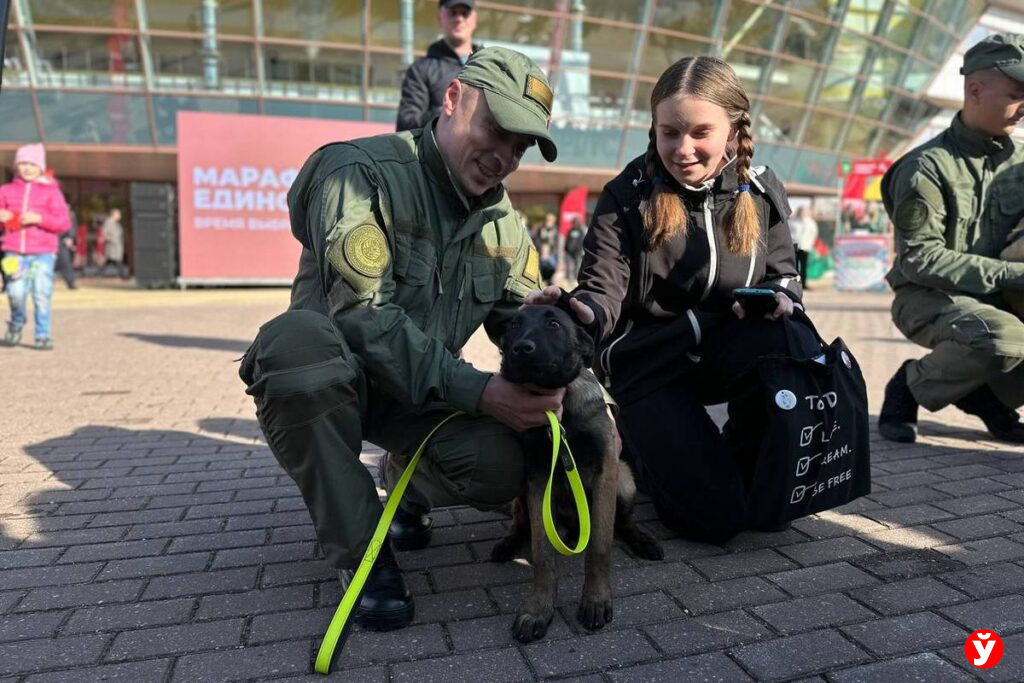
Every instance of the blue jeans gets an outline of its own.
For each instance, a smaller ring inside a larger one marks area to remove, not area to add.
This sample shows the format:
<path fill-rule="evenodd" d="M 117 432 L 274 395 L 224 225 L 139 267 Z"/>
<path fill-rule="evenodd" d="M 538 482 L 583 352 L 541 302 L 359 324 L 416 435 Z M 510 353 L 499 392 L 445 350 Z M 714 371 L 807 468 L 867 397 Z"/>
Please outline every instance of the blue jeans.
<path fill-rule="evenodd" d="M 6 288 L 11 308 L 11 318 L 9 324 L 12 329 L 22 329 L 27 321 L 27 299 L 30 292 L 33 300 L 35 326 L 34 331 L 35 339 L 50 338 L 51 304 L 54 278 L 55 254 L 41 254 L 25 255 L 8 253 L 4 256 L 14 256 L 19 259 L 20 265 L 16 273 L 9 277 Z"/>

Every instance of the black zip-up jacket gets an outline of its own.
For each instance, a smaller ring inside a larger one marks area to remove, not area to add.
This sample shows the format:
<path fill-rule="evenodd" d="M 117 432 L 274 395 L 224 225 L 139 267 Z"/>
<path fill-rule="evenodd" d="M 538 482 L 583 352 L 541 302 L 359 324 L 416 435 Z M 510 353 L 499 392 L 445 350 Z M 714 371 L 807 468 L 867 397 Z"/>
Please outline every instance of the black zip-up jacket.
<path fill-rule="evenodd" d="M 408 68 L 403 81 L 397 120 L 397 131 L 409 130 L 423 127 L 439 114 L 446 88 L 462 68 L 462 63 L 457 55 L 444 40 L 438 40 L 430 46 L 425 57 L 418 59 Z M 481 47 L 475 44 L 471 47 L 475 53 Z"/>
<path fill-rule="evenodd" d="M 653 251 L 644 251 L 645 237 L 640 208 L 653 189 L 640 156 L 604 187 L 584 242 L 584 255 L 577 288 L 573 293 L 594 308 L 597 322 L 591 328 L 600 352 L 594 367 L 620 403 L 628 403 L 676 378 L 698 362 L 702 335 L 725 316 L 732 316 L 733 288 L 762 287 L 784 292 L 799 306 L 802 291 L 795 263 L 795 253 L 787 221 L 791 212 L 782 183 L 769 168 L 751 168 L 751 193 L 761 215 L 762 239 L 751 257 L 733 253 L 727 249 L 723 218 L 737 193 L 737 175 L 731 162 L 717 177 L 698 188 L 682 187 L 669 177 L 665 179 L 666 187 L 682 195 L 688 214 L 688 234 L 677 234 Z"/>

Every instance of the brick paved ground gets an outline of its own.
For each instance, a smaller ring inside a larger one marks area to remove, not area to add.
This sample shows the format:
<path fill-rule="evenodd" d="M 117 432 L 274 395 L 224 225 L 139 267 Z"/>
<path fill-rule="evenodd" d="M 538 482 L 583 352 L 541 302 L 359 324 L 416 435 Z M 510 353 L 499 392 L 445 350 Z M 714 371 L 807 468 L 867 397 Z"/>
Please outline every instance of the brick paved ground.
<path fill-rule="evenodd" d="M 3 403 L 0 412 L 0 681 L 129 681 L 311 680 L 311 656 L 340 594 L 332 572 L 316 556 L 311 529 L 297 493 L 258 437 L 252 406 L 235 375 L 235 363 L 260 323 L 284 307 L 284 291 L 143 292 L 94 286 L 56 295 L 55 351 L 47 355 L 27 348 L 0 351 Z M 484 558 L 506 524 L 501 516 L 457 508 L 437 511 L 435 541 L 429 549 L 402 557 L 417 599 L 417 624 L 396 634 L 354 633 L 340 663 L 345 681 L 501 681 L 545 679 L 600 681 L 951 681 L 976 679 L 962 654 L 965 635 L 977 628 L 993 628 L 1005 638 L 1006 658 L 982 680 L 1024 681 L 1024 450 L 992 443 L 974 421 L 951 410 L 923 417 L 921 442 L 908 448 L 874 440 L 874 493 L 842 510 L 799 521 L 782 534 L 744 534 L 721 548 L 672 539 L 643 504 L 638 514 L 665 539 L 665 562 L 637 562 L 620 549 L 615 556 L 616 617 L 604 631 L 588 634 L 575 623 L 574 608 L 580 585 L 580 562 L 563 561 L 559 611 L 546 640 L 527 646 L 514 645 L 508 629 L 530 574 L 525 565 L 491 565 Z M 887 319 L 887 296 L 815 292 L 809 293 L 810 308 L 825 336 L 844 335 L 867 370 L 872 410 L 877 413 L 884 381 L 903 358 L 921 351 L 896 336 Z M 474 343 L 471 357 L 493 364 L 493 351 Z M 380 453 L 369 446 L 363 456 L 372 469 Z"/>

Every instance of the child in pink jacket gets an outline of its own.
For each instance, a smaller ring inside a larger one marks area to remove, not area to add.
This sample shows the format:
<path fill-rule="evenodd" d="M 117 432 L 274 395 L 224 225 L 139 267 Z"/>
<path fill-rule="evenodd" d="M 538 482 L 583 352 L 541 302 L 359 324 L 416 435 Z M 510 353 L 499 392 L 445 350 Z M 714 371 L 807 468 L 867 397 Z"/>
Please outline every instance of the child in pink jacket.
<path fill-rule="evenodd" d="M 42 143 L 21 146 L 15 154 L 15 180 L 0 187 L 0 223 L 3 227 L 0 249 L 4 253 L 0 263 L 11 308 L 11 316 L 4 339 L 4 346 L 18 346 L 27 317 L 27 297 L 32 294 L 35 323 L 35 349 L 52 350 L 51 327 L 51 304 L 55 262 L 59 235 L 68 229 L 69 211 L 57 182 L 45 176 L 45 151 Z"/>

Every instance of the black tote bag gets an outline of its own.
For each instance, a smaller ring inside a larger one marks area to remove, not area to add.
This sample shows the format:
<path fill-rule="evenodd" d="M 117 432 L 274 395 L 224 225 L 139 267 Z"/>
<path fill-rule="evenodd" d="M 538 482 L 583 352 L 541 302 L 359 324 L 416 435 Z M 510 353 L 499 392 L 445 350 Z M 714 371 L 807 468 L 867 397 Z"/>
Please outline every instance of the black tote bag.
<path fill-rule="evenodd" d="M 767 433 L 754 471 L 750 492 L 751 523 L 756 528 L 774 528 L 794 519 L 842 505 L 870 492 L 871 481 L 869 442 L 868 409 L 865 382 L 857 361 L 841 338 L 826 345 L 807 317 L 798 313 L 800 322 L 784 319 L 790 353 L 784 356 L 768 355 L 758 359 L 757 366 L 768 416 Z M 822 351 L 810 355 L 793 353 L 801 347 L 793 326 L 805 324 L 817 338 Z"/>

